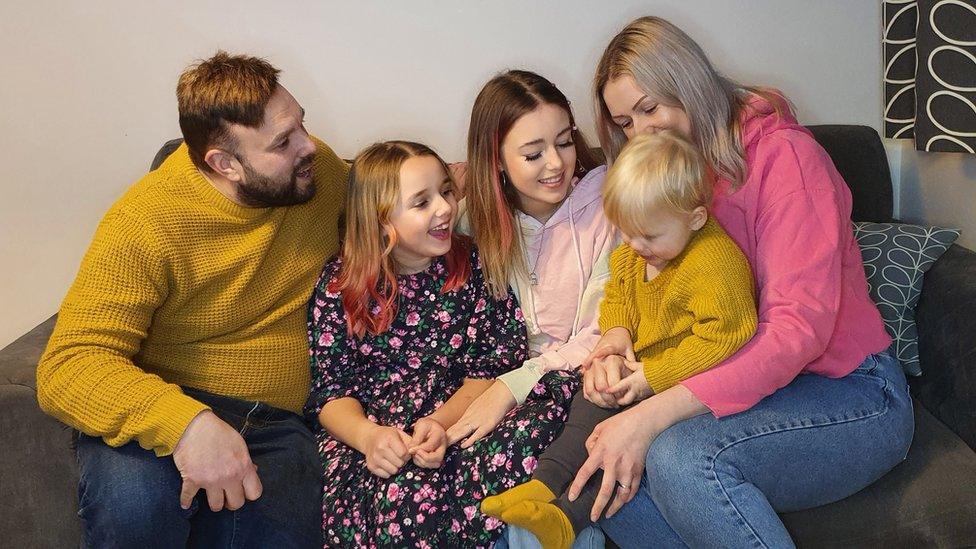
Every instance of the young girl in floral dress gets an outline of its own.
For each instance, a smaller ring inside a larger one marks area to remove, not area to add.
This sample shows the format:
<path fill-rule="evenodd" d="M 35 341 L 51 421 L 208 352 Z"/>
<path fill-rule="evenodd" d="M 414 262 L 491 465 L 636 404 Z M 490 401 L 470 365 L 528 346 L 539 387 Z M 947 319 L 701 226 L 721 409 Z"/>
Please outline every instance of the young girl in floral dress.
<path fill-rule="evenodd" d="M 496 377 L 520 365 L 527 356 L 525 329 L 520 309 L 511 293 L 496 299 L 487 289 L 477 251 L 468 239 L 453 232 L 457 208 L 454 184 L 443 161 L 431 149 L 416 143 L 393 141 L 370 146 L 356 157 L 349 179 L 345 246 L 339 257 L 326 264 L 311 300 L 308 327 L 310 343 L 312 388 L 306 411 L 319 428 L 316 434 L 324 467 L 323 532 L 325 546 L 487 547 L 501 534 L 502 522 L 479 514 L 479 500 L 524 481 L 535 465 L 535 458 L 559 432 L 567 411 L 561 407 L 527 408 L 522 414 L 509 416 L 492 434 L 466 450 L 448 446 L 446 432 Z"/>

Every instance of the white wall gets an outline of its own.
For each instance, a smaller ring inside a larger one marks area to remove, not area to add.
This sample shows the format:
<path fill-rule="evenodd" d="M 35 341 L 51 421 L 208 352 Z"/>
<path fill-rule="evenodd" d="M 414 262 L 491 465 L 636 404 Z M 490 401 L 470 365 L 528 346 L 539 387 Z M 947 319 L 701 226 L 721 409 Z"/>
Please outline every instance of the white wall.
<path fill-rule="evenodd" d="M 179 72 L 193 59 L 210 56 L 217 48 L 265 56 L 284 71 L 283 83 L 306 106 L 310 129 L 331 143 L 340 155 L 349 156 L 371 141 L 398 137 L 427 141 L 449 159 L 461 159 L 471 102 L 485 80 L 503 68 L 527 68 L 543 73 L 563 89 L 574 104 L 581 126 L 592 136 L 592 115 L 588 91 L 594 65 L 610 37 L 633 17 L 652 13 L 671 19 L 699 41 L 721 69 L 740 81 L 780 87 L 794 100 L 804 123 L 852 123 L 880 126 L 880 5 L 866 0 L 815 2 L 807 0 L 624 0 L 615 2 L 578 0 L 463 2 L 416 0 L 408 2 L 270 2 L 266 0 L 134 2 L 38 2 L 4 2 L 0 9 L 0 191 L 0 307 L 0 347 L 55 313 L 104 210 L 142 173 L 161 142 L 178 134 L 174 89 Z"/>
<path fill-rule="evenodd" d="M 972 250 L 976 250 L 976 155 L 956 153 L 934 153 L 915 151 L 911 140 L 898 141 L 902 148 L 900 218 L 915 223 L 961 229 L 961 233 L 957 243 Z"/>

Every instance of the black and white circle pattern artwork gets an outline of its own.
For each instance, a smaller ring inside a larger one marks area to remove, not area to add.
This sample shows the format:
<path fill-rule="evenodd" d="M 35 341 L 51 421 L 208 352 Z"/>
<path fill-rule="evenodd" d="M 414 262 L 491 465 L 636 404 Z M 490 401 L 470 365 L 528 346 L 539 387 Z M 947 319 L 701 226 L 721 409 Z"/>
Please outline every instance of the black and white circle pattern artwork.
<path fill-rule="evenodd" d="M 914 138 L 918 150 L 976 153 L 976 0 L 884 0 L 885 112 L 885 136 L 893 138 Z"/>
<path fill-rule="evenodd" d="M 915 109 L 916 30 L 918 18 L 918 0 L 885 0 L 884 5 L 884 32 L 883 39 L 884 61 L 884 90 L 885 98 L 884 121 L 884 136 L 890 138 L 910 138 L 914 137 Z"/>

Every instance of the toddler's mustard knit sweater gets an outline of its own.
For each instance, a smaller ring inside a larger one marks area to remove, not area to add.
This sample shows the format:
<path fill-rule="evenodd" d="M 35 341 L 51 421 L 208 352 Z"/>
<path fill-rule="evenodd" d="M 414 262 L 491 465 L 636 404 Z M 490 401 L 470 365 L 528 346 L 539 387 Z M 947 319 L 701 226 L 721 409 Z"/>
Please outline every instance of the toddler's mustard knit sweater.
<path fill-rule="evenodd" d="M 645 376 L 654 392 L 658 393 L 699 372 L 709 369 L 734 353 L 752 337 L 758 327 L 752 276 L 748 261 L 736 244 L 712 218 L 692 238 L 682 253 L 670 261 L 658 275 L 649 281 L 645 281 L 646 262 L 627 244 L 620 245 L 610 256 L 610 274 L 600 312 L 600 327 L 604 333 L 615 326 L 630 330 L 636 356 L 642 363 Z"/>
<path fill-rule="evenodd" d="M 305 319 L 308 299 L 325 260 L 338 250 L 337 218 L 344 204 L 347 165 L 325 144 L 315 139 L 317 150 L 314 166 L 317 193 L 308 203 L 290 207 L 244 208 L 220 194 L 190 161 L 185 144 L 127 191 L 103 218 L 60 310 L 57 324 L 37 370 L 38 400 L 43 409 L 69 425 L 117 447 L 134 439 L 160 456 L 170 454 L 190 421 L 207 406 L 182 393 L 180 385 L 239 399 L 260 401 L 299 413 L 307 397 L 310 380 Z"/>

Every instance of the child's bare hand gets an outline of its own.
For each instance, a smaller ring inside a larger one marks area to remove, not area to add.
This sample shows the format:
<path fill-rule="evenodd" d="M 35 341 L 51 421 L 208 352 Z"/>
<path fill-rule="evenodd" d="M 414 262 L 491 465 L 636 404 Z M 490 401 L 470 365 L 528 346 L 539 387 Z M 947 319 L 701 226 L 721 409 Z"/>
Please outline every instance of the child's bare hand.
<path fill-rule="evenodd" d="M 409 453 L 413 456 L 412 460 L 418 466 L 424 468 L 435 469 L 441 466 L 447 446 L 447 436 L 442 424 L 429 417 L 424 417 L 413 424 L 413 435 L 409 443 Z"/>
<path fill-rule="evenodd" d="M 626 329 L 622 327 L 614 327 L 607 331 L 595 345 L 593 350 L 587 358 L 583 361 L 582 366 L 584 370 L 590 368 L 595 360 L 608 357 L 612 355 L 619 355 L 627 360 L 633 361 L 637 359 L 634 350 L 630 332 Z"/>
<path fill-rule="evenodd" d="M 364 453 L 368 471 L 381 478 L 386 479 L 396 474 L 409 458 L 408 445 L 411 439 L 405 432 L 394 427 L 382 426 L 377 425 L 365 435 Z"/>
<path fill-rule="evenodd" d="M 653 395 L 653 391 L 649 385 L 645 376 L 641 362 L 631 361 L 626 361 L 625 365 L 630 372 L 621 380 L 607 389 L 607 392 L 612 394 L 616 398 L 616 403 L 620 406 L 626 406 L 645 399 Z"/>
<path fill-rule="evenodd" d="M 609 388 L 617 384 L 625 377 L 631 373 L 626 366 L 626 361 L 620 355 L 611 355 L 606 357 L 595 359 L 589 368 L 583 371 L 583 385 L 584 397 L 593 404 L 605 408 L 617 408 L 618 404 L 615 395 L 609 392 Z"/>

